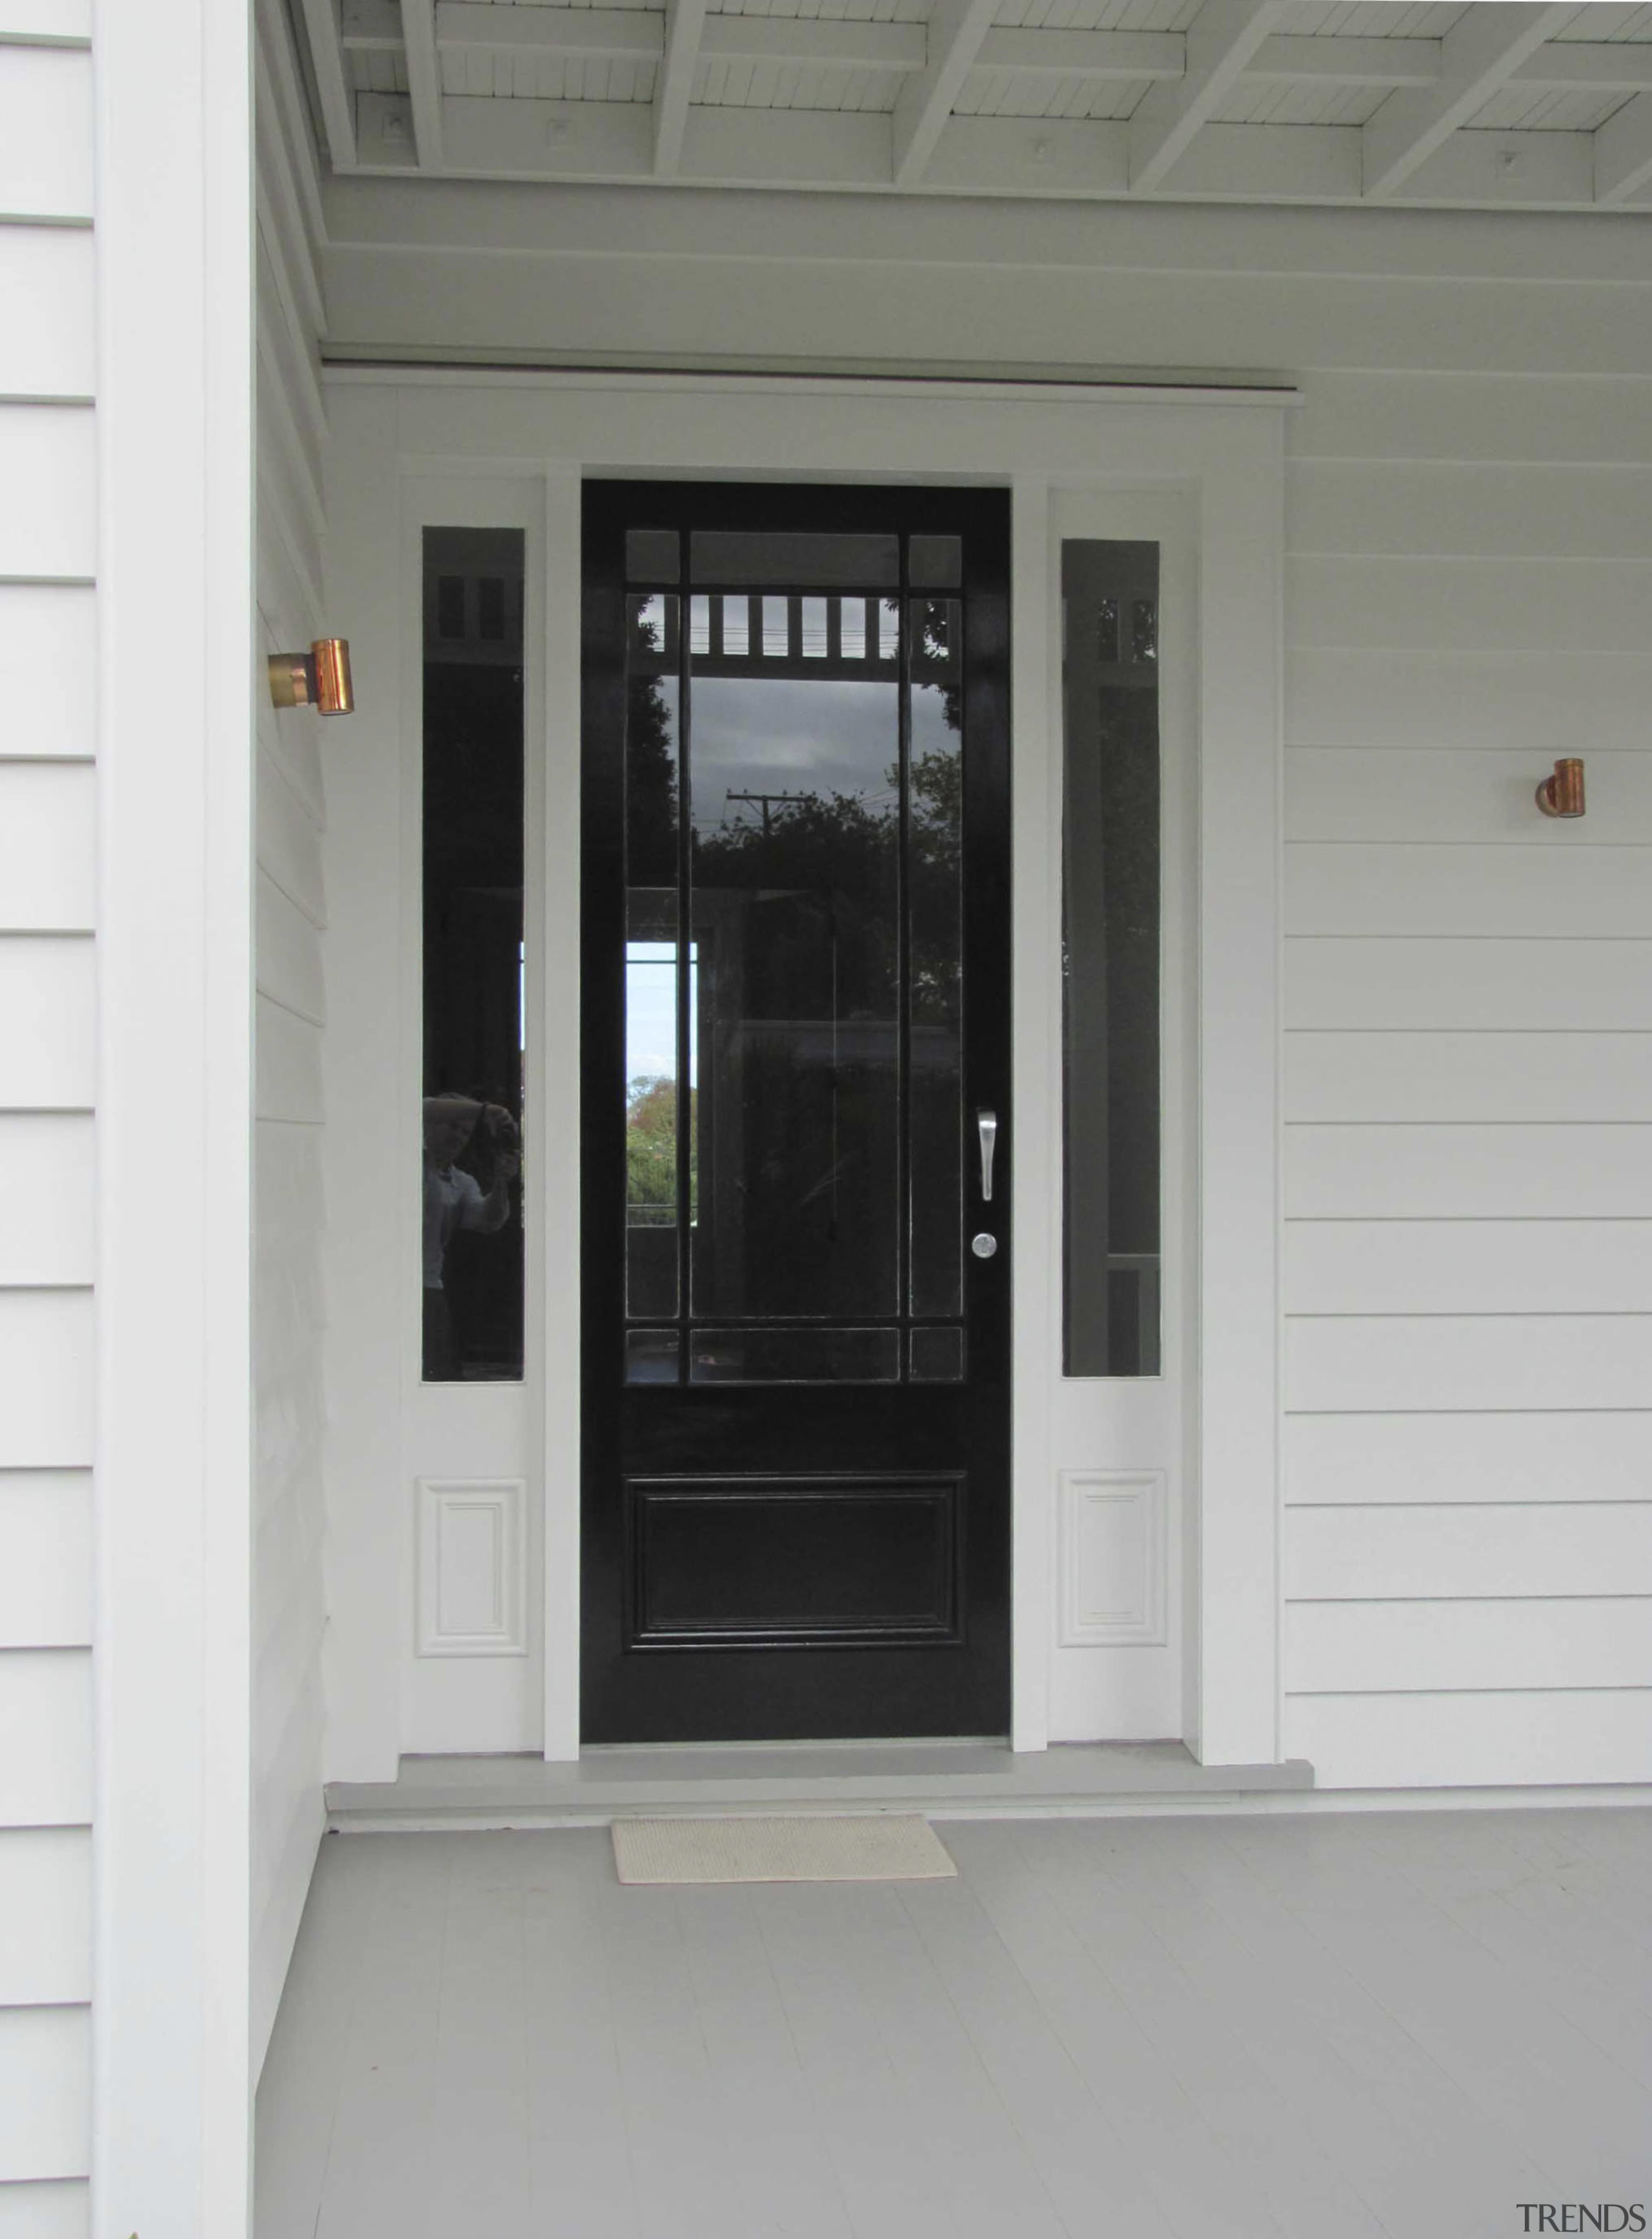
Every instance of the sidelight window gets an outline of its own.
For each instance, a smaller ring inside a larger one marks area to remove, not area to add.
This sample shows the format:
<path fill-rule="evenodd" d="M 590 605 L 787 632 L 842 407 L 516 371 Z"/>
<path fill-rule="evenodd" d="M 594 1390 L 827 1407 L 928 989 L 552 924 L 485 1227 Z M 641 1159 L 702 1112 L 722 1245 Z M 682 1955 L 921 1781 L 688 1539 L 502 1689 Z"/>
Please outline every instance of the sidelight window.
<path fill-rule="evenodd" d="M 1154 1377 L 1161 1372 L 1160 840 L 1158 545 L 1084 540 L 1062 544 L 1064 710 L 1064 1369 L 1068 1377 Z"/>
<path fill-rule="evenodd" d="M 435 528 L 424 531 L 422 792 L 423 1037 L 421 1232 L 423 1379 L 429 1383 L 517 1380 L 523 1373 L 523 1254 L 521 1155 L 523 1104 L 523 588 L 526 541 L 521 530 Z"/>

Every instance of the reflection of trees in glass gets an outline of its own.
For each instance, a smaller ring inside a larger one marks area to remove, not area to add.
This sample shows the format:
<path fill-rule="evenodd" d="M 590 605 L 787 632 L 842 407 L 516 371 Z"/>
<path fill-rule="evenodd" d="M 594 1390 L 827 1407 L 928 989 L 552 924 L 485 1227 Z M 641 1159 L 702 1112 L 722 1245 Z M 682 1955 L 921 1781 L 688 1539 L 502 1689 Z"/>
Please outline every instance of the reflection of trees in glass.
<path fill-rule="evenodd" d="M 628 1083 L 627 1095 L 627 1202 L 631 1226 L 672 1226 L 675 1221 L 677 1126 L 676 1081 L 667 1075 L 640 1075 Z M 698 1184 L 692 1160 L 694 1130 L 696 1092 L 691 1089 L 687 1099 L 691 1152 L 691 1220 L 693 1216 Z"/>

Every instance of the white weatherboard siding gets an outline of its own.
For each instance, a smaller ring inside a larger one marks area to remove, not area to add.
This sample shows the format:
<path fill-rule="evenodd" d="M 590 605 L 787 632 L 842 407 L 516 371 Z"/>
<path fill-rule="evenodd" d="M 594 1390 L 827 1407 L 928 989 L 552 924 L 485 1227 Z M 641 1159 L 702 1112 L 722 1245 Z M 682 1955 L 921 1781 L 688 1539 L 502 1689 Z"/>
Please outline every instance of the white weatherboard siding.
<path fill-rule="evenodd" d="M 1285 1306 L 1283 1753 L 1310 1757 L 1326 1786 L 1634 1781 L 1652 1777 L 1652 232 L 1644 221 L 1286 210 L 911 203 L 571 190 L 550 204 L 480 187 L 415 199 L 393 186 L 337 181 L 326 189 L 330 336 L 337 347 L 563 361 L 881 368 L 1268 369 L 1300 385 L 1303 404 L 1287 417 Z M 1540 819 L 1531 793 L 1558 754 L 1587 759 L 1589 814 L 1574 826 Z"/>
<path fill-rule="evenodd" d="M 321 1041 L 326 1021 L 321 847 L 325 809 L 318 745 L 321 719 L 308 711 L 275 711 L 261 681 L 256 695 L 256 1121 L 255 1147 L 255 1370 L 252 2060 L 255 2076 L 269 2037 L 323 1824 L 320 1776 L 323 1714 L 321 1677 L 324 1319 L 320 1258 L 325 1210 L 322 1168 Z M 260 23 L 257 95 L 260 184 L 257 211 L 258 592 L 261 654 L 307 647 L 326 627 L 321 602 L 326 427 L 313 342 L 319 301 L 315 268 L 313 158 L 297 79 L 276 10 Z"/>
<path fill-rule="evenodd" d="M 0 2235 L 84 2239 L 90 2157 L 90 1830 L 92 1782 L 91 1597 L 94 953 L 96 791 L 93 661 L 96 496 L 94 415 L 91 54 L 76 10 L 0 0 L 0 1158 L 10 1182 L 0 1240 Z"/>

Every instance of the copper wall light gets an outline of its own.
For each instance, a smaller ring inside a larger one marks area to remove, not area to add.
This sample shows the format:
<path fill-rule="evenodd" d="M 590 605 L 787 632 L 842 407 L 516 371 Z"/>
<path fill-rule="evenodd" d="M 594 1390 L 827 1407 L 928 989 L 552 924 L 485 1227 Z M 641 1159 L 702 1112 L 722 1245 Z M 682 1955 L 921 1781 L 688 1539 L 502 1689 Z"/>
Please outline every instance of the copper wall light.
<path fill-rule="evenodd" d="M 1536 792 L 1536 805 L 1545 816 L 1577 819 L 1585 814 L 1584 763 L 1580 757 L 1557 759 L 1552 775 L 1539 783 Z"/>
<path fill-rule="evenodd" d="M 308 653 L 281 654 L 270 657 L 268 663 L 272 701 L 277 708 L 313 707 L 324 715 L 348 714 L 355 710 L 348 643 L 344 638 L 327 638 L 314 641 Z"/>

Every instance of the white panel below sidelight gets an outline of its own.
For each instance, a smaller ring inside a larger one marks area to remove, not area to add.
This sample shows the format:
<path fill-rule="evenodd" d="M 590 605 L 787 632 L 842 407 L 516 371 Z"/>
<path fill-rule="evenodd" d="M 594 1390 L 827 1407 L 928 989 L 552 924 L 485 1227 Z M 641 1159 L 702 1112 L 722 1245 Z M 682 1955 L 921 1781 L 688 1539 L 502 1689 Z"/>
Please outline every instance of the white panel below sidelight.
<path fill-rule="evenodd" d="M 417 1653 L 422 1657 L 525 1656 L 527 1652 L 526 1618 L 526 1484 L 520 1478 L 477 1479 L 421 1478 L 418 1482 Z"/>
<path fill-rule="evenodd" d="M 1061 1518 L 1059 1644 L 1064 1648 L 1164 1644 L 1167 1640 L 1166 1560 L 1167 1477 L 1163 1471 L 1122 1472 L 1071 1470 L 1061 1473 Z"/>

